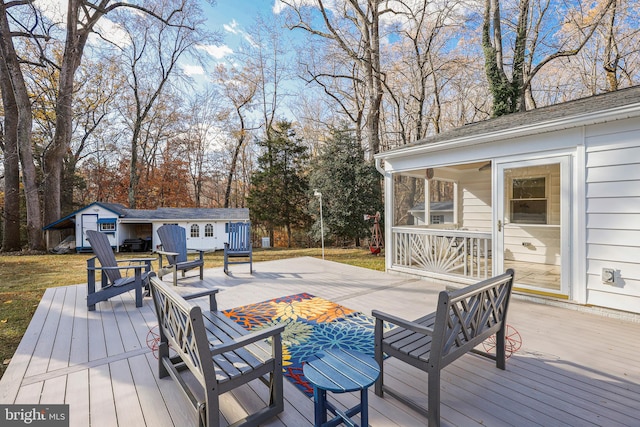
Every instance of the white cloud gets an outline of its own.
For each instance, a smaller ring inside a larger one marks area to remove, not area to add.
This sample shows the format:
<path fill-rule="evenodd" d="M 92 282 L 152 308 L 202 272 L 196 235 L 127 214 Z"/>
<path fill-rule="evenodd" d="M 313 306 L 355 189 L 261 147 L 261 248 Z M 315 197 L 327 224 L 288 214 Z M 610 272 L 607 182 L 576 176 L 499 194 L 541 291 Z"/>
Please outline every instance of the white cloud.
<path fill-rule="evenodd" d="M 216 59 L 221 59 L 229 55 L 233 55 L 233 50 L 226 45 L 219 46 L 213 45 L 202 45 L 197 47 L 202 50 L 203 50 Z"/>
<path fill-rule="evenodd" d="M 275 15 L 282 13 L 285 9 L 289 7 L 289 5 L 280 0 L 274 0 L 274 3 L 272 7 L 272 11 Z M 289 0 L 289 3 L 297 7 L 308 6 L 313 7 L 317 6 L 317 2 L 314 0 Z M 335 2 L 330 0 L 324 5 L 330 9 L 333 9 Z"/>
<path fill-rule="evenodd" d="M 288 6 L 281 1 L 279 0 L 275 0 L 272 8 L 272 12 L 277 15 L 278 14 L 280 14 L 283 10 L 287 8 Z"/>
<path fill-rule="evenodd" d="M 224 24 L 223 26 L 224 30 L 228 32 L 233 34 L 237 34 L 241 32 L 241 30 L 239 30 L 239 23 L 234 19 L 228 24 Z"/>
<path fill-rule="evenodd" d="M 186 75 L 191 76 L 201 76 L 205 75 L 204 68 L 198 65 L 192 65 L 184 64 L 186 65 L 182 65 L 183 70 Z"/>

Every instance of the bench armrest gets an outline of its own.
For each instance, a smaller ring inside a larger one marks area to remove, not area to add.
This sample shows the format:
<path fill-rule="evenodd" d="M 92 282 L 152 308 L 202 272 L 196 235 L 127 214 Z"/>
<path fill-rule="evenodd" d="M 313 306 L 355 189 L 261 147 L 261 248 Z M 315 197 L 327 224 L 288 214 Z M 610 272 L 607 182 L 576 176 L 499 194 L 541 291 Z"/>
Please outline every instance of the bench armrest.
<path fill-rule="evenodd" d="M 209 311 L 213 312 L 217 311 L 217 306 L 216 295 L 219 291 L 219 289 L 208 289 L 203 291 L 202 291 L 184 295 L 180 296 L 185 300 L 189 300 L 197 298 L 209 296 Z"/>
<path fill-rule="evenodd" d="M 434 331 L 432 328 L 429 328 L 414 322 L 408 321 L 387 313 L 381 312 L 377 310 L 373 310 L 372 315 L 377 319 L 382 321 L 386 321 L 400 327 L 425 335 L 432 335 Z"/>
<path fill-rule="evenodd" d="M 221 345 L 216 345 L 211 350 L 211 354 L 215 355 L 238 349 L 244 347 L 249 344 L 280 334 L 284 331 L 284 325 L 276 325 L 256 331 L 240 337 L 236 338 L 232 341 Z"/>
<path fill-rule="evenodd" d="M 219 292 L 219 289 L 209 289 L 204 291 L 203 291 L 185 295 L 184 296 L 180 295 L 184 298 L 182 299 L 188 300 L 201 297 L 208 296 L 215 294 Z"/>

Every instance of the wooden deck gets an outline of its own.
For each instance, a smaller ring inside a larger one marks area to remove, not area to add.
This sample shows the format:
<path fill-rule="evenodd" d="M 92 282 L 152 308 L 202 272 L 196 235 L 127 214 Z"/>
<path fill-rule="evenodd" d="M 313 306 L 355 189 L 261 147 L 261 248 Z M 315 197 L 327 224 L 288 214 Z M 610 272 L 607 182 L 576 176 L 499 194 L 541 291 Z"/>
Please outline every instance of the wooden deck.
<path fill-rule="evenodd" d="M 473 355 L 465 355 L 442 372 L 442 424 L 446 426 L 640 426 L 640 323 L 576 310 L 536 303 L 516 297 L 512 299 L 508 323 L 520 332 L 523 342 L 522 349 L 507 360 L 507 371 L 498 370 L 491 362 Z M 16 353 L 0 383 L 0 403 L 50 404 L 69 403 L 71 426 L 187 426 L 197 424 L 191 408 L 171 379 L 157 379 L 157 361 L 146 343 L 148 332 L 157 323 L 149 297 L 142 308 L 136 309 L 132 292 L 98 304 L 95 312 L 86 311 L 86 285 L 75 285 L 47 290 Z M 205 270 L 205 285 L 219 287 L 218 302 L 220 310 L 287 295 L 307 292 L 369 314 L 374 307 L 410 319 L 434 311 L 437 294 L 445 284 L 367 270 L 312 258 L 254 263 L 254 276 L 248 275 L 248 266 L 237 266 L 232 269 L 233 277 L 226 277 L 220 269 Z M 390 397 L 379 398 L 370 391 L 369 420 L 371 426 L 405 426 L 426 425 L 426 419 Z M 285 379 L 285 411 L 267 425 L 296 427 L 313 424 L 313 403 Z M 387 383 L 404 390 L 426 404 L 426 375 L 394 360 L 385 365 Z M 222 402 L 223 425 L 240 418 L 246 410 L 267 397 L 261 382 L 227 394 Z M 338 395 L 337 405 L 344 408 L 354 406 L 355 394 Z M 180 289 L 196 285 L 196 279 L 181 281 Z"/>

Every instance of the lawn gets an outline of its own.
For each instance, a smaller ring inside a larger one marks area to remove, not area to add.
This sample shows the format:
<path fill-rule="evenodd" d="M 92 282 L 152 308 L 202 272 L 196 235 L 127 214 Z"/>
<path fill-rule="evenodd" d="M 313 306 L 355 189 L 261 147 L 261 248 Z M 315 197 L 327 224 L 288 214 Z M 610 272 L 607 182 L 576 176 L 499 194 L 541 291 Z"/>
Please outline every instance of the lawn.
<path fill-rule="evenodd" d="M 91 255 L 87 254 L 46 255 L 0 255 L 0 363 L 0 378 L 4 372 L 6 365 L 15 351 L 31 319 L 46 288 L 86 283 L 86 261 Z M 384 258 L 380 256 L 372 256 L 366 248 L 325 248 L 325 259 L 352 265 L 384 271 Z M 305 249 L 286 249 L 272 248 L 254 250 L 254 262 L 309 256 L 321 258 L 321 248 Z M 223 251 L 205 254 L 205 268 L 221 267 L 223 263 Z M 118 254 L 118 258 L 146 256 L 137 252 L 136 254 Z"/>

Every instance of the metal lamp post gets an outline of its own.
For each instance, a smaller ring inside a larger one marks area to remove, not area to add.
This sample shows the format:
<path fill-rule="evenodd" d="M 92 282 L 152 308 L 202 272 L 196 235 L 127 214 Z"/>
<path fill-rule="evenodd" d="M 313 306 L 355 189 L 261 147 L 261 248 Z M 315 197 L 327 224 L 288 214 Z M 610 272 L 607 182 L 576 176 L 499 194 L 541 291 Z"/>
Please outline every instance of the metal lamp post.
<path fill-rule="evenodd" d="M 314 191 L 314 196 L 319 198 L 320 206 L 320 213 L 321 233 L 322 255 L 322 259 L 325 260 L 324 241 L 323 219 L 323 218 L 322 195 L 323 194 L 316 189 Z"/>

